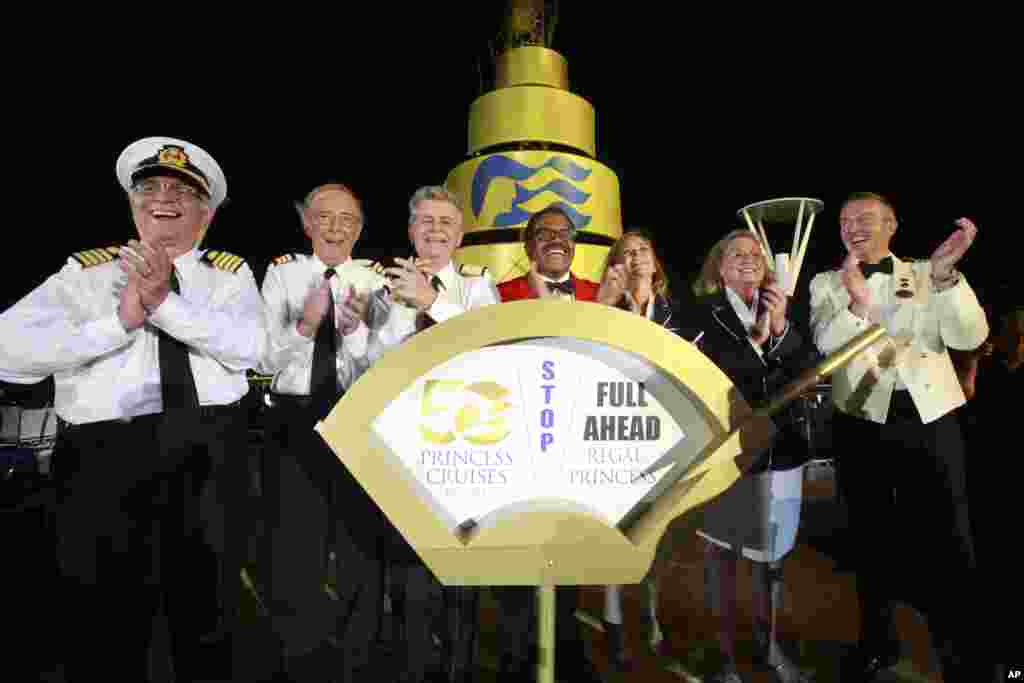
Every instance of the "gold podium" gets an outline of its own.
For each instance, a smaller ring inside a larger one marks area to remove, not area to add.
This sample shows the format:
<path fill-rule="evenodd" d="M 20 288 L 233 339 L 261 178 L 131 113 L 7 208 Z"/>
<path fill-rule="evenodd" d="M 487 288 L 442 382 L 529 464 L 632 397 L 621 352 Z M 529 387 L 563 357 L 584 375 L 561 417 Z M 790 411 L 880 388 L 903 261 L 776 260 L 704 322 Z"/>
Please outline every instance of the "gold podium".
<path fill-rule="evenodd" d="M 638 583 L 647 572 L 668 523 L 726 490 L 774 438 L 771 414 L 881 337 L 882 329 L 875 327 L 782 393 L 780 399 L 755 412 L 743 399 L 724 373 L 690 343 L 639 316 L 599 304 L 533 300 L 480 308 L 422 332 L 386 354 L 357 381 L 316 429 L 442 583 L 449 585 L 538 585 L 541 681 L 553 673 L 553 586 Z M 611 478 L 581 477 L 595 460 L 601 437 L 624 437 L 636 453 L 628 481 L 610 466 Z M 570 369 L 564 384 L 539 374 L 557 367 L 556 360 Z M 609 380 L 624 377 L 616 408 L 608 400 L 616 391 Z M 641 377 L 631 401 L 622 399 L 627 383 Z M 447 429 L 432 420 L 445 418 L 446 409 L 454 414 Z M 438 471 L 451 480 L 462 472 L 464 481 L 436 482 Z M 600 435 L 595 408 L 603 404 Z M 544 424 L 554 430 L 546 441 Z M 467 466 L 450 466 L 453 457 Z"/>

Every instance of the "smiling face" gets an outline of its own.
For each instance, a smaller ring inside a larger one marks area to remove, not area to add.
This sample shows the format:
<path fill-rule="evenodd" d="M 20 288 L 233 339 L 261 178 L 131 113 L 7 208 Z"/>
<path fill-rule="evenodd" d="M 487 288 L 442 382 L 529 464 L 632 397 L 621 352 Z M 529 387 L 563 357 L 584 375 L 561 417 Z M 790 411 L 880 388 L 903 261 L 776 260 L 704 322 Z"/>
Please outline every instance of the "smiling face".
<path fill-rule="evenodd" d="M 758 242 L 751 237 L 741 236 L 730 241 L 724 248 L 719 268 L 719 274 L 723 284 L 737 292 L 742 290 L 760 286 L 765 276 L 765 262 L 762 250 Z"/>
<path fill-rule="evenodd" d="M 172 259 L 193 249 L 200 236 L 212 220 L 215 211 L 193 187 L 174 174 L 162 174 L 148 177 L 137 182 L 128 194 L 134 222 L 141 241 L 156 247 L 163 248 Z"/>
<path fill-rule="evenodd" d="M 448 201 L 432 199 L 425 199 L 417 202 L 409 227 L 409 235 L 418 257 L 429 260 L 436 267 L 435 272 L 441 269 L 450 261 L 452 254 L 460 245 L 463 237 L 462 216 L 458 208 Z"/>
<path fill-rule="evenodd" d="M 313 196 L 303 214 L 304 231 L 311 241 L 314 253 L 327 265 L 334 266 L 346 261 L 350 258 L 353 248 L 361 233 L 363 221 L 362 212 L 359 203 L 351 193 L 343 189 L 329 186 Z"/>
<path fill-rule="evenodd" d="M 535 225 L 530 238 L 526 243 L 526 250 L 530 260 L 537 263 L 537 270 L 546 277 L 557 280 L 561 278 L 569 271 L 575 252 L 575 230 L 567 218 L 558 213 L 553 212 L 542 215 Z"/>
<path fill-rule="evenodd" d="M 889 254 L 891 239 L 896 229 L 895 217 L 891 209 L 883 203 L 873 199 L 865 199 L 848 202 L 844 205 L 840 213 L 840 235 L 845 247 L 862 262 L 875 263 Z"/>
<path fill-rule="evenodd" d="M 629 235 L 624 238 L 621 247 L 618 262 L 625 266 L 631 284 L 639 282 L 651 282 L 656 272 L 654 251 L 649 241 L 637 235 Z"/>

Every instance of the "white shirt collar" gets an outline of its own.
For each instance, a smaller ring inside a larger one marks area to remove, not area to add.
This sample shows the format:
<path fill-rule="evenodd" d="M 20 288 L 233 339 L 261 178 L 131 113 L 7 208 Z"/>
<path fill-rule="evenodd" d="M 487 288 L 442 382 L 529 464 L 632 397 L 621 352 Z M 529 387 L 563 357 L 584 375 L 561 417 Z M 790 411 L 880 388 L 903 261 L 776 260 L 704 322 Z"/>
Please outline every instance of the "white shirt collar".
<path fill-rule="evenodd" d="M 183 274 L 187 277 L 198 263 L 201 255 L 198 247 L 193 249 L 180 255 L 173 260 L 173 266 L 176 271 Z"/>
<path fill-rule="evenodd" d="M 539 273 L 542 279 L 547 282 L 557 283 L 561 283 L 569 281 L 571 277 L 571 270 L 565 273 L 561 278 L 557 279 L 551 278 L 543 274 Z"/>
<path fill-rule="evenodd" d="M 446 288 L 450 288 L 454 281 L 457 273 L 451 260 L 444 267 L 435 274 L 439 277 Z"/>
<path fill-rule="evenodd" d="M 730 287 L 726 286 L 725 291 L 726 297 L 742 323 L 744 327 L 748 331 L 754 327 L 756 323 L 759 304 L 759 290 L 755 289 L 752 302 L 752 306 L 749 308 L 739 295 Z"/>
<path fill-rule="evenodd" d="M 312 257 L 314 264 L 314 271 L 318 274 L 323 275 L 329 267 L 320 259 L 318 255 L 314 253 Z M 333 267 L 335 272 L 339 272 L 349 264 L 352 262 L 351 256 L 344 261 L 334 266 Z"/>

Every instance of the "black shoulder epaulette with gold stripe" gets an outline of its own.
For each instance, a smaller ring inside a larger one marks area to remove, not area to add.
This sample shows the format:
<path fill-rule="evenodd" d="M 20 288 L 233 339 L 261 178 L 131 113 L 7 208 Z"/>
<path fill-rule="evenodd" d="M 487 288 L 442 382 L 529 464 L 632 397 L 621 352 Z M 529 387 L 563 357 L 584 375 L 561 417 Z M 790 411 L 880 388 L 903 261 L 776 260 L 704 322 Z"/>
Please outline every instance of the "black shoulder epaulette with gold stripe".
<path fill-rule="evenodd" d="M 460 275 L 468 277 L 480 277 L 488 273 L 487 266 L 481 266 L 473 264 L 461 264 L 458 269 Z"/>
<path fill-rule="evenodd" d="M 216 250 L 207 250 L 200 259 L 200 261 L 212 267 L 232 273 L 236 273 L 245 261 L 242 257 L 227 252 Z"/>
<path fill-rule="evenodd" d="M 119 258 L 119 246 L 106 247 L 86 250 L 74 253 L 72 257 L 85 268 L 102 264 L 107 263 Z"/>
<path fill-rule="evenodd" d="M 292 253 L 288 253 L 277 257 L 272 260 L 271 265 L 281 265 L 290 262 L 295 261 L 297 258 L 296 254 Z"/>

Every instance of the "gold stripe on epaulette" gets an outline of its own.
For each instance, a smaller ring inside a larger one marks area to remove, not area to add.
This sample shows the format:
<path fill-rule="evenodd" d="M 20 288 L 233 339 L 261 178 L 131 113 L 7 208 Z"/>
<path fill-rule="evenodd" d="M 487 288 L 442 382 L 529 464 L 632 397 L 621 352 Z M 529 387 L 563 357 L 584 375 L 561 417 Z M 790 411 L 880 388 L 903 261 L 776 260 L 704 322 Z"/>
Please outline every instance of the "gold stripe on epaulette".
<path fill-rule="evenodd" d="M 213 267 L 227 272 L 236 273 L 244 262 L 243 258 L 227 252 L 216 250 L 210 250 L 205 253 L 202 260 Z"/>
<path fill-rule="evenodd" d="M 89 249 L 73 253 L 72 257 L 80 263 L 84 267 L 90 267 L 110 262 L 118 257 L 119 251 L 118 247 L 105 247 L 107 248 Z"/>

